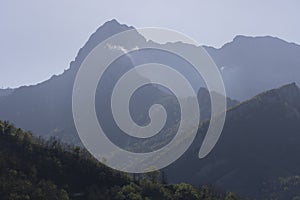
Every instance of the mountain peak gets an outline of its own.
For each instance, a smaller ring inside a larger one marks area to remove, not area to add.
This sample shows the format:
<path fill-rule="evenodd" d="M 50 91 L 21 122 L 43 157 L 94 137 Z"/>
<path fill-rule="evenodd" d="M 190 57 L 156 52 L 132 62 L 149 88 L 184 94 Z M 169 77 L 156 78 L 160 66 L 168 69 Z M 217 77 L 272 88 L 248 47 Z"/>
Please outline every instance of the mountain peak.
<path fill-rule="evenodd" d="M 121 25 L 116 19 L 112 19 L 108 21 L 103 24 L 109 23 L 113 23 L 116 24 Z"/>
<path fill-rule="evenodd" d="M 268 46 L 272 45 L 272 46 L 276 45 L 276 47 L 282 47 L 282 45 L 292 45 L 299 46 L 298 44 L 289 42 L 274 36 L 250 36 L 240 35 L 236 35 L 231 42 L 226 43 L 220 48 L 225 48 L 223 47 L 242 45 L 246 47 L 250 47 L 254 45 L 259 45 Z"/>
<path fill-rule="evenodd" d="M 112 20 L 106 22 L 97 29 L 90 37 L 87 43 L 85 44 L 92 43 L 94 47 L 96 45 L 94 44 L 98 44 L 102 41 L 115 34 L 125 31 L 130 30 L 135 28 L 131 26 L 130 27 L 124 24 L 120 24 L 116 19 L 112 19 Z"/>
<path fill-rule="evenodd" d="M 240 35 L 236 35 L 233 39 L 233 41 L 242 40 L 257 39 L 261 38 L 268 39 L 279 39 L 279 38 L 271 36 L 254 36 Z"/>
<path fill-rule="evenodd" d="M 287 84 L 278 88 L 267 91 L 260 94 L 249 100 L 249 101 L 253 100 L 257 100 L 261 102 L 266 103 L 270 105 L 276 103 L 281 103 L 285 104 L 298 105 L 300 101 L 300 90 L 298 86 L 293 82 L 294 83 Z"/>
<path fill-rule="evenodd" d="M 115 19 L 113 19 L 111 20 L 106 22 L 101 26 L 99 27 L 95 33 L 96 33 L 101 30 L 101 31 L 106 30 L 119 30 L 126 31 L 124 30 L 134 29 L 134 27 L 130 26 L 125 25 L 127 24 L 122 24 Z"/>
<path fill-rule="evenodd" d="M 287 84 L 279 88 L 280 89 L 284 89 L 288 88 L 293 89 L 298 89 L 299 91 L 299 88 L 295 82 L 291 82 L 293 83 Z"/>
<path fill-rule="evenodd" d="M 277 94 L 284 97 L 287 97 L 291 95 L 299 95 L 300 91 L 299 87 L 297 86 L 295 82 L 292 82 L 292 83 L 284 85 L 276 89 L 273 89 L 265 92 L 257 96 L 260 96 L 266 94 Z"/>
<path fill-rule="evenodd" d="M 71 63 L 71 68 L 75 68 L 77 70 L 84 59 L 91 51 L 94 48 L 99 44 L 110 37 L 121 32 L 134 29 L 134 27 L 119 23 L 116 19 L 112 19 L 112 20 L 106 22 L 97 29 L 89 38 L 85 44 L 79 51 L 76 57 L 74 62 Z M 138 33 L 137 31 L 137 36 L 142 36 Z"/>
<path fill-rule="evenodd" d="M 287 102 L 292 103 L 290 102 L 298 103 L 295 101 L 299 101 L 300 99 L 300 90 L 298 86 L 297 86 L 295 82 L 288 84 L 281 87 L 277 90 L 277 92 L 281 97 L 282 98 Z"/>

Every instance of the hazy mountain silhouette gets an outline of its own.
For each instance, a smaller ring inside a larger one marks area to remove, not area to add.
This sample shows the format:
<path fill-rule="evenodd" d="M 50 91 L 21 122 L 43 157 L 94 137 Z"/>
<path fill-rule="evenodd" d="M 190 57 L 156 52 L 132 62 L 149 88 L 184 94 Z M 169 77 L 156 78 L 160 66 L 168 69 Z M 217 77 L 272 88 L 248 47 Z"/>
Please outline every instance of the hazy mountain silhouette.
<path fill-rule="evenodd" d="M 300 90 L 294 83 L 262 93 L 247 101 L 242 103 L 228 111 L 224 128 L 219 141 L 211 153 L 203 159 L 198 159 L 198 152 L 207 128 L 208 122 L 202 125 L 196 138 L 189 150 L 181 158 L 166 169 L 169 180 L 182 182 L 186 181 L 196 185 L 204 183 L 211 184 L 248 196 L 257 197 L 261 197 L 265 195 L 264 184 L 282 177 L 294 176 L 300 174 L 300 158 L 297 153 L 300 149 Z"/>
<path fill-rule="evenodd" d="M 134 28 L 128 26 L 119 24 L 116 20 L 112 20 L 101 26 L 89 39 L 82 49 L 80 49 L 74 61 L 70 62 L 70 68 L 60 75 L 51 77 L 49 80 L 34 86 L 26 86 L 16 89 L 11 95 L 0 98 L 0 119 L 8 120 L 18 126 L 37 134 L 48 136 L 56 136 L 67 142 L 74 143 L 78 143 L 79 139 L 77 135 L 73 120 L 71 102 L 72 104 L 72 90 L 76 74 L 82 62 L 92 49 L 101 42 L 110 36 L 126 30 L 131 30 Z M 176 68 L 181 70 L 184 75 L 192 77 L 195 87 L 199 89 L 201 80 L 197 82 L 197 76 L 192 74 L 193 70 L 186 70 L 180 64 L 186 64 L 179 61 L 166 60 L 164 56 L 156 56 L 158 52 L 151 52 L 150 54 L 146 52 L 143 56 L 133 54 L 129 56 L 124 56 L 116 62 L 112 64 L 111 70 L 108 70 L 108 75 L 102 81 L 105 87 L 101 88 L 99 82 L 98 91 L 96 95 L 97 102 L 96 109 L 98 113 L 98 117 L 103 120 L 103 124 L 107 126 L 112 140 L 121 141 L 124 136 L 118 134 L 119 130 L 111 128 L 114 124 L 110 121 L 107 121 L 111 115 L 108 104 L 109 95 L 117 79 L 127 70 L 139 63 L 143 63 L 157 59 Z M 138 98 L 132 98 L 136 108 L 131 111 L 140 117 L 139 120 L 148 120 L 144 116 L 149 113 L 141 109 L 158 101 L 163 102 L 159 99 L 164 99 L 164 104 L 170 106 L 170 113 L 174 108 L 176 111 L 175 98 L 171 93 L 151 85 L 144 88 L 143 95 L 134 95 Z M 202 108 L 202 119 L 206 119 L 210 114 L 210 105 L 203 104 L 202 102 L 208 102 L 209 98 L 207 91 L 198 97 L 203 98 L 200 102 Z M 131 43 L 121 44 L 124 49 L 131 49 L 148 41 L 137 32 L 135 38 L 136 43 Z M 228 105 L 232 106 L 238 102 L 228 99 Z M 109 49 L 108 53 L 114 53 L 120 49 Z M 176 120 L 176 116 L 169 119 L 170 123 Z M 182 45 L 184 44 L 167 44 L 170 45 Z M 156 46 L 160 44 L 150 43 Z M 191 45 L 184 45 L 188 48 Z M 111 46 L 120 44 L 111 44 Z M 154 57 L 151 53 L 155 53 Z"/>
<path fill-rule="evenodd" d="M 29 130 L 42 135 L 60 135 L 61 139 L 66 135 L 65 139 L 69 142 L 73 142 L 72 140 L 78 141 L 78 140 L 72 117 L 71 102 L 72 88 L 77 71 L 82 62 L 91 50 L 98 44 L 110 36 L 115 34 L 133 28 L 120 24 L 114 20 L 106 23 L 102 26 L 93 34 L 91 36 L 83 48 L 80 49 L 74 61 L 70 62 L 70 68 L 60 75 L 51 77 L 49 80 L 34 86 L 26 86 L 15 89 L 15 92 L 8 96 L 0 98 L 0 118 L 4 120 L 8 120 L 21 127 L 27 130 Z M 73 137 L 69 137 L 70 133 Z"/>
<path fill-rule="evenodd" d="M 227 91 L 227 95 L 238 100 L 245 100 L 261 92 L 293 82 L 300 84 L 300 45 L 286 42 L 278 38 L 268 36 L 262 37 L 256 37 L 236 36 L 233 41 L 226 44 L 219 49 L 209 47 L 205 47 L 216 63 L 221 70 Z"/>

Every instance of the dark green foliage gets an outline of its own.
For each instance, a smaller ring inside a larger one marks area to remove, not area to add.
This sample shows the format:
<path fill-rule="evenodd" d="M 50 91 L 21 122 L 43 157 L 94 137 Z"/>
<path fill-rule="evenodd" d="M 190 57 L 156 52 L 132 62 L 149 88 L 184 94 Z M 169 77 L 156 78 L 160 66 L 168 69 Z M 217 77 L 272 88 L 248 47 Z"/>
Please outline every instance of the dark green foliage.
<path fill-rule="evenodd" d="M 265 199 L 284 199 L 299 200 L 300 198 L 300 177 L 298 176 L 290 176 L 286 177 L 282 177 L 269 182 L 264 183 L 263 191 L 267 194 L 270 194 L 265 197 Z"/>
<path fill-rule="evenodd" d="M 158 171 L 145 174 L 138 178 L 132 179 L 129 175 L 112 170 L 93 159 L 87 151 L 83 149 L 64 144 L 53 138 L 46 141 L 41 138 L 33 137 L 30 132 L 24 132 L 20 129 L 16 128 L 7 122 L 0 122 L 0 194 L 1 200 L 50 200 L 87 199 L 94 200 L 103 199 L 107 200 L 111 199 L 120 200 L 164 200 L 223 199 L 227 198 L 225 194 L 211 190 L 207 187 L 197 189 L 187 184 L 167 185 L 165 174 Z"/>
<path fill-rule="evenodd" d="M 175 190 L 174 199 L 177 200 L 196 200 L 200 198 L 198 193 L 191 185 L 185 184 L 175 185 Z"/>

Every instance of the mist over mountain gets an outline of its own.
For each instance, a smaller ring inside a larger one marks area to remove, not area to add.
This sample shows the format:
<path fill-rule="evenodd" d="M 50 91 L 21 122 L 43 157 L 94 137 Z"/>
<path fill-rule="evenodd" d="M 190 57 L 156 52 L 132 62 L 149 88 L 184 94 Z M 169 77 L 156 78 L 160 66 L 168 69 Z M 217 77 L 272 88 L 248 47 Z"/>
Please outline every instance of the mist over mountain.
<path fill-rule="evenodd" d="M 167 174 L 171 181 L 178 182 L 188 182 L 196 185 L 205 183 L 213 185 L 236 192 L 243 195 L 260 199 L 266 198 L 267 194 L 274 188 L 268 188 L 267 183 L 278 181 L 278 183 L 280 178 L 286 178 L 299 175 L 300 159 L 297 152 L 300 152 L 300 90 L 294 83 L 262 93 L 249 100 L 238 105 L 228 111 L 224 128 L 221 136 L 216 146 L 208 156 L 202 159 L 198 159 L 198 152 L 207 129 L 208 122 L 204 123 L 200 128 L 196 138 L 190 148 L 181 158 L 166 169 Z"/>
<path fill-rule="evenodd" d="M 226 88 L 227 95 L 235 99 L 242 100 L 248 99 L 261 92 L 275 88 L 293 82 L 300 84 L 300 45 L 289 43 L 281 39 L 269 36 L 259 37 L 236 36 L 233 41 L 226 44 L 219 49 L 211 47 L 205 47 L 221 71 Z"/>
<path fill-rule="evenodd" d="M 11 89 L 9 88 L 7 89 L 0 89 L 0 98 L 2 96 L 6 96 L 11 94 L 14 90 L 15 89 Z"/>

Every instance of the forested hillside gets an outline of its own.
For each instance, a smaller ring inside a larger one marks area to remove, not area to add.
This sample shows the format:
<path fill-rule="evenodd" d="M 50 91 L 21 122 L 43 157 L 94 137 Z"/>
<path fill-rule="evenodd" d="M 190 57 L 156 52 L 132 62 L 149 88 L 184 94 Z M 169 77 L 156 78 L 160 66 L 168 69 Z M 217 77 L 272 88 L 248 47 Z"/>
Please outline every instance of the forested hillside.
<path fill-rule="evenodd" d="M 74 199 L 98 199 L 135 200 L 150 199 L 157 200 L 161 199 L 180 200 L 224 199 L 229 200 L 238 198 L 232 193 L 218 192 L 207 186 L 196 188 L 186 183 L 171 185 L 167 184 L 167 178 L 164 173 L 154 172 L 142 175 L 130 175 L 112 170 L 93 159 L 88 152 L 78 147 L 63 144 L 53 138 L 46 141 L 44 139 L 33 137 L 30 132 L 26 132 L 16 128 L 7 122 L 0 122 L 0 196 L 2 200 L 24 200 L 28 199 L 37 200 L 52 200 L 57 199 L 61 200 Z"/>

